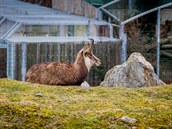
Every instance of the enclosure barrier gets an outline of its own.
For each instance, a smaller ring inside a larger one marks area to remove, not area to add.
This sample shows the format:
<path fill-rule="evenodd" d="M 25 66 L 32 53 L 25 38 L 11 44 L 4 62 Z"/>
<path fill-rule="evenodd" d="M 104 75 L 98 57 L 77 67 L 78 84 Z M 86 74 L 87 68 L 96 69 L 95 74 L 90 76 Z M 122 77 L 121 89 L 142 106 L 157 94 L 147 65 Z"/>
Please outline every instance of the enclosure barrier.
<path fill-rule="evenodd" d="M 12 79 L 15 79 L 25 81 L 25 76 L 27 71 L 32 65 L 44 62 L 55 62 L 53 61 L 60 62 L 73 63 L 77 54 L 82 47 L 84 46 L 84 42 L 74 43 L 49 43 L 51 42 L 42 43 L 36 42 L 38 43 L 25 43 L 27 42 L 16 43 L 8 42 L 8 46 L 7 50 L 9 51 L 7 57 L 7 76 Z M 115 43 L 113 42 L 99 42 L 94 45 L 93 53 L 100 59 L 102 63 L 101 66 L 92 68 L 86 80 L 92 85 L 99 85 L 99 84 L 103 79 L 105 74 L 109 69 L 118 64 L 120 64 L 120 60 L 121 44 L 120 42 Z"/>

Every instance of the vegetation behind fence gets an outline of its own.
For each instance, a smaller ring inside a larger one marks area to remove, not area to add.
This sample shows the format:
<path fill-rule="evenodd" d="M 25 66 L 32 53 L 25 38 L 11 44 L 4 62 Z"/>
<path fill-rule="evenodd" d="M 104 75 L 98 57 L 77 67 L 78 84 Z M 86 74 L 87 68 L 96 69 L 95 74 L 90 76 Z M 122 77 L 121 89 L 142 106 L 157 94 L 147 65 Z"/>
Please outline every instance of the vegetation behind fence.
<path fill-rule="evenodd" d="M 125 28 L 128 38 L 127 41 L 127 53 L 128 57 L 131 53 L 136 52 L 140 52 L 153 66 L 156 73 L 157 61 L 157 45 L 156 26 L 156 12 L 149 14 L 127 24 Z M 164 24 L 161 24 L 161 33 L 160 52 L 160 65 L 159 63 L 160 69 L 160 79 L 164 81 L 166 83 L 172 83 L 172 55 L 171 57 L 172 49 L 172 36 L 171 38 L 172 32 L 172 22 L 164 19 L 164 21 L 160 21 Z"/>

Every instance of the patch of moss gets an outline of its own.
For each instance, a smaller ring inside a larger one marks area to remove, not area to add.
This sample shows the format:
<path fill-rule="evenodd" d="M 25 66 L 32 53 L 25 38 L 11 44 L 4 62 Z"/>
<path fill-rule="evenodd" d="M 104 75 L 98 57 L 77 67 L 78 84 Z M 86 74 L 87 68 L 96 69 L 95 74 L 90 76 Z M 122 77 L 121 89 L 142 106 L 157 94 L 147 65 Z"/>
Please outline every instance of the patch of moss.
<path fill-rule="evenodd" d="M 22 129 L 31 128 L 38 128 L 45 127 L 50 121 L 52 119 L 50 115 L 44 114 L 45 113 L 41 108 L 31 105 L 33 106 L 25 105 L 20 105 L 9 103 L 0 103 L 0 120 L 1 118 L 0 127 L 1 129 L 12 128 L 24 128 Z"/>
<path fill-rule="evenodd" d="M 99 128 L 112 129 L 127 129 L 131 127 L 146 128 L 150 127 L 153 128 L 172 128 L 172 85 L 134 89 L 129 88 L 113 87 L 110 88 L 106 87 L 93 87 L 89 90 L 83 90 L 79 87 L 65 86 L 66 87 L 58 86 L 51 86 L 28 83 L 5 79 L 0 79 L 0 128 L 57 128 L 64 129 L 68 128 L 73 129 L 95 129 Z M 132 124 L 131 123 L 123 122 L 119 118 L 123 116 L 126 116 L 137 119 L 137 122 Z M 36 96 L 36 93 L 41 93 L 41 96 Z"/>

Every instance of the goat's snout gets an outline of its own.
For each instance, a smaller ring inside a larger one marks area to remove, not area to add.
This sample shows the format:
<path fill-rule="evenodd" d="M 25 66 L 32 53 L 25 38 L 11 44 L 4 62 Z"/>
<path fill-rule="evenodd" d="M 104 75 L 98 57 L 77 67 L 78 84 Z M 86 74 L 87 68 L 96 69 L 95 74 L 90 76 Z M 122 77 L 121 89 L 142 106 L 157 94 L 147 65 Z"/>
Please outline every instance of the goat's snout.
<path fill-rule="evenodd" d="M 97 60 L 96 66 L 100 66 L 101 64 L 101 60 L 99 60 L 98 62 Z"/>
<path fill-rule="evenodd" d="M 95 60 L 95 64 L 96 66 L 100 66 L 101 64 L 101 60 L 95 56 L 93 56 L 94 60 Z"/>

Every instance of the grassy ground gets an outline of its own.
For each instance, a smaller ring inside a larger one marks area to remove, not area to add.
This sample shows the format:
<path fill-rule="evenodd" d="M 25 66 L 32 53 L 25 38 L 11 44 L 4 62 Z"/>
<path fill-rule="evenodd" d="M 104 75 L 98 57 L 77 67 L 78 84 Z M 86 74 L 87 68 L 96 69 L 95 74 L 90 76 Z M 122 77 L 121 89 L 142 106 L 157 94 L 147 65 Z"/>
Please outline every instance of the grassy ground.
<path fill-rule="evenodd" d="M 58 129 L 56 128 L 65 129 L 96 129 L 100 128 L 109 129 L 127 129 L 132 127 L 143 128 L 160 128 L 164 129 L 168 128 L 172 128 L 172 85 L 149 88 L 130 89 L 128 88 L 115 88 L 99 87 L 94 87 L 89 90 L 84 90 L 79 87 L 71 87 L 49 86 L 41 85 L 9 80 L 5 79 L 0 79 L 0 129 L 7 128 L 21 128 L 25 129 L 28 128 L 32 129 L 37 128 Z M 123 116 L 127 116 L 131 118 L 135 118 L 138 122 L 131 124 L 132 123 L 122 122 L 119 118 Z"/>

